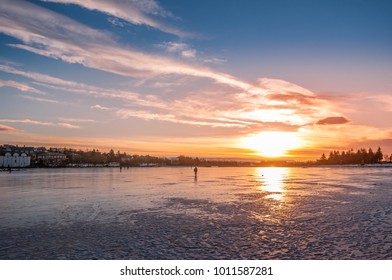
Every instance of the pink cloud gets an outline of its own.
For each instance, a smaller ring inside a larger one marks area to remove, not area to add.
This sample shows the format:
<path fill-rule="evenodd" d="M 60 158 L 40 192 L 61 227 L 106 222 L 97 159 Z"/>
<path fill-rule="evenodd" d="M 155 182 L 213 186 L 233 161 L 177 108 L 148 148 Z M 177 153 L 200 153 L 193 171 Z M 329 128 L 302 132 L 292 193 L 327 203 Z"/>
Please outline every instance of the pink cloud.
<path fill-rule="evenodd" d="M 110 111 L 108 110 L 113 110 L 113 108 L 111 108 L 99 105 L 100 104 L 97 104 L 90 107 L 92 109 L 105 110 Z"/>

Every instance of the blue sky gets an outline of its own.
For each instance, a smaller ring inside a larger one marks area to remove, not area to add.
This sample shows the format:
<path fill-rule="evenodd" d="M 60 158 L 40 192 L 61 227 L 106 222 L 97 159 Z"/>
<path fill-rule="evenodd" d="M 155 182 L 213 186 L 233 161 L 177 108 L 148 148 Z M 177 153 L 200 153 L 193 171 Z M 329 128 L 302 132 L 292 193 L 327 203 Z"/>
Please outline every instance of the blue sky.
<path fill-rule="evenodd" d="M 0 92 L 2 103 L 0 118 L 0 136 L 3 142 L 33 145 L 114 148 L 130 152 L 169 155 L 185 154 L 224 157 L 258 157 L 273 149 L 270 137 L 287 138 L 291 145 L 278 144 L 284 148 L 280 155 L 302 158 L 311 158 L 331 149 L 343 149 L 381 145 L 387 153 L 392 153 L 392 62 L 392 1 L 166 1 L 144 0 L 139 1 L 117 0 L 109 1 L 49 0 L 45 1 L 1 1 L 0 6 Z"/>

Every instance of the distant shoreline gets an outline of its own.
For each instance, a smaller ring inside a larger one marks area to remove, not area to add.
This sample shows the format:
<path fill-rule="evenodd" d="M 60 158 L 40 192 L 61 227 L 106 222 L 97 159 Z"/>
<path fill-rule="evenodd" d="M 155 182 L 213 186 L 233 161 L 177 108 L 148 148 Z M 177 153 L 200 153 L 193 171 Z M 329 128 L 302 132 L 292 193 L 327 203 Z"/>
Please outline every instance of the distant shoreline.
<path fill-rule="evenodd" d="M 361 165 L 355 164 L 357 165 L 294 165 L 296 166 L 290 165 L 267 165 L 261 166 L 263 165 L 247 166 L 198 166 L 204 168 L 212 168 L 216 167 L 223 168 L 280 168 L 392 168 L 392 163 L 385 163 L 383 164 L 371 164 Z M 188 168 L 193 166 L 178 165 L 180 166 L 163 166 L 155 165 L 153 166 L 136 166 L 124 167 L 98 166 L 57 166 L 49 167 L 51 166 L 41 167 L 16 167 L 11 169 L 11 172 L 27 170 L 36 169 L 91 169 L 93 168 L 122 169 L 126 170 L 132 168 Z M 1 168 L 0 172 L 9 172 L 10 170 L 7 168 Z"/>

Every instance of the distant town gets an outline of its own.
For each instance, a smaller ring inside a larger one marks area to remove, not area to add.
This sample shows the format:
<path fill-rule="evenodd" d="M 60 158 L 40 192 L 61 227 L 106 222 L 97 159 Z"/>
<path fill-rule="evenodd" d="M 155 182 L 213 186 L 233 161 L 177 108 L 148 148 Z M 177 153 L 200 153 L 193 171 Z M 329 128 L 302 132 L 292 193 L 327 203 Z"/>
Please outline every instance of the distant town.
<path fill-rule="evenodd" d="M 51 167 L 141 167 L 168 166 L 203 166 L 207 167 L 216 166 L 222 167 L 237 166 L 253 166 L 257 167 L 274 166 L 307 166 L 330 165 L 353 165 L 386 164 L 392 162 L 392 155 L 383 155 L 381 148 L 378 148 L 374 153 L 372 149 L 360 149 L 356 152 L 352 149 L 343 152 L 335 151 L 330 152 L 328 157 L 324 154 L 317 160 L 304 162 L 281 160 L 261 160 L 257 162 L 235 160 L 195 158 L 181 155 L 173 158 L 151 156 L 149 155 L 130 155 L 124 152 L 116 151 L 112 149 L 108 152 L 102 152 L 97 149 L 85 150 L 86 151 L 68 148 L 40 147 L 31 147 L 5 144 L 0 146 L 0 168 L 4 169 L 11 168 L 28 168 Z"/>
<path fill-rule="evenodd" d="M 165 166 L 246 166 L 255 165 L 255 162 L 246 162 L 221 159 L 217 160 L 194 158 L 182 155 L 171 158 L 146 155 L 132 155 L 119 151 L 115 152 L 112 148 L 109 152 L 102 152 L 97 149 L 85 150 L 81 150 L 69 148 L 39 147 L 31 147 L 5 144 L 0 146 L 0 168 L 47 167 L 142 167 Z"/>

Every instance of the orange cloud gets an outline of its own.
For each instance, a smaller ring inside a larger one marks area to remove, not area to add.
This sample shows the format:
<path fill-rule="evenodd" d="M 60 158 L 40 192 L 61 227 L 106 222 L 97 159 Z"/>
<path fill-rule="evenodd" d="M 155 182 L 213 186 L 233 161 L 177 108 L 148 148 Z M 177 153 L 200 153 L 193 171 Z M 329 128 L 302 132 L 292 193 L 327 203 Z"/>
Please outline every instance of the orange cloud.
<path fill-rule="evenodd" d="M 0 124 L 0 132 L 4 132 L 13 133 L 20 132 L 20 131 L 14 128 L 9 126 L 3 125 Z"/>
<path fill-rule="evenodd" d="M 37 125 L 50 126 L 58 127 L 62 127 L 74 129 L 78 129 L 82 127 L 79 126 L 66 123 L 61 123 L 45 122 L 28 119 L 19 120 L 11 119 L 0 119 L 0 122 L 17 123 L 21 123 Z"/>

